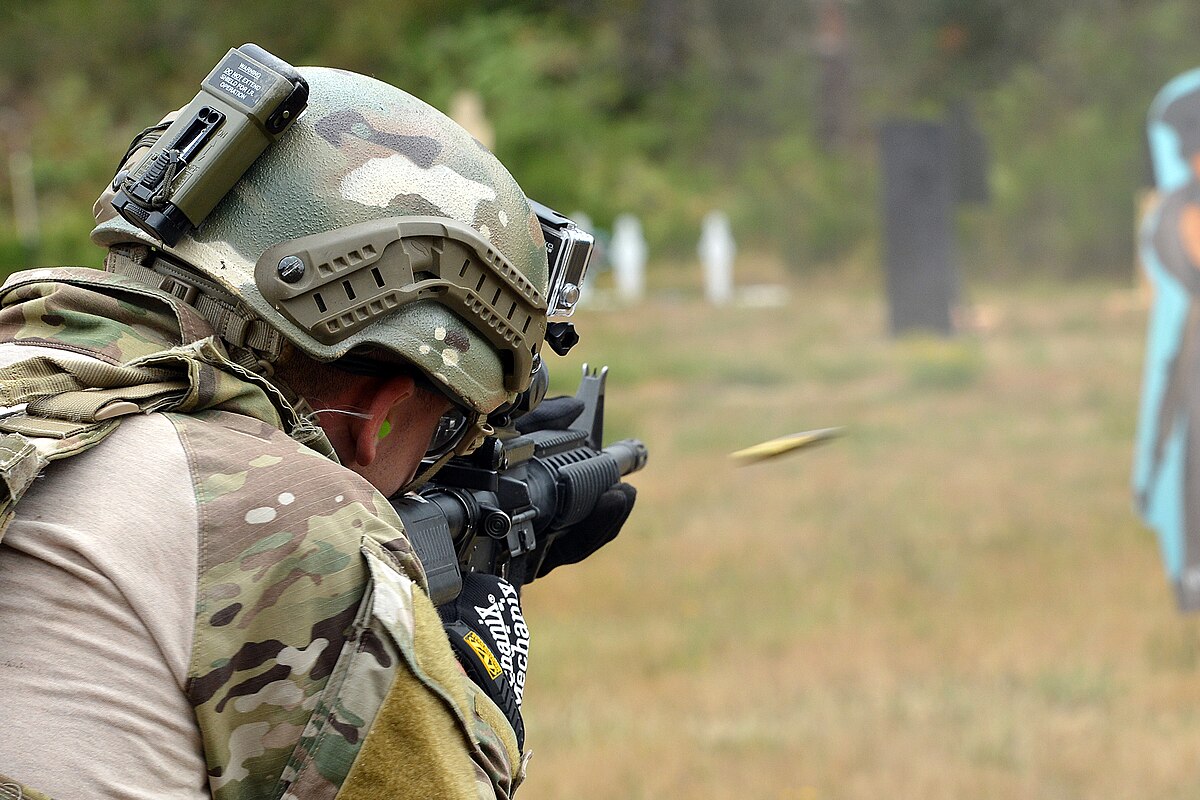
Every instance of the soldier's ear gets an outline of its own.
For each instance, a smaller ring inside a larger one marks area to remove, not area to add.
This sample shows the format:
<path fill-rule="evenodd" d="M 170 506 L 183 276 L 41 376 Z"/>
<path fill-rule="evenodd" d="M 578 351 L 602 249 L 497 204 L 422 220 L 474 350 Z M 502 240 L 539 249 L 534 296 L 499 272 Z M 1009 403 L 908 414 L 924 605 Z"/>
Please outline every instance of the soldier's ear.
<path fill-rule="evenodd" d="M 388 422 L 389 413 L 398 404 L 412 397 L 416 390 L 416 384 L 412 377 L 405 375 L 397 375 L 386 378 L 377 379 L 370 392 L 366 408 L 368 417 L 354 420 L 355 462 L 361 466 L 369 466 L 375 459 L 381 431 Z"/>

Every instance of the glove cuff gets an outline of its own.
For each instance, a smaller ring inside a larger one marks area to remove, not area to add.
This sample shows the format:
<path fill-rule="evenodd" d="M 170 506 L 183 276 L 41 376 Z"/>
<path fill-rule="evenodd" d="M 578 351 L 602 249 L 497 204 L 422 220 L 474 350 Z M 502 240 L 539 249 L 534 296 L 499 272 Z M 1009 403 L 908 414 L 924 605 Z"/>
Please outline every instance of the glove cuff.
<path fill-rule="evenodd" d="M 524 750 L 524 728 L 518 700 L 498 658 L 482 637 L 462 621 L 445 623 L 445 630 L 457 659 L 473 682 L 481 688 L 503 713 L 512 727 L 516 736 L 518 748 Z"/>

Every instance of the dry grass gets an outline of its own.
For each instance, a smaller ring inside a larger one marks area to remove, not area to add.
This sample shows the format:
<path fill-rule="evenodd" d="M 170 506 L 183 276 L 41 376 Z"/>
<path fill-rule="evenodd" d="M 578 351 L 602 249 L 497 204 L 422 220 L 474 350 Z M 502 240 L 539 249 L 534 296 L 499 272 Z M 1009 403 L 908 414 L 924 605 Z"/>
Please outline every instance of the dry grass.
<path fill-rule="evenodd" d="M 1200 627 L 1173 609 L 1152 536 L 1133 517 L 1128 485 L 1145 313 L 1133 289 L 1093 286 L 987 291 L 974 299 L 985 330 L 954 340 L 889 340 L 880 298 L 827 280 L 793 285 L 789 309 L 710 311 L 686 294 L 626 312 L 580 312 L 584 342 L 570 358 L 552 360 L 558 388 L 568 388 L 583 359 L 609 364 L 609 439 L 639 434 L 652 450 L 634 517 L 617 542 L 585 564 L 530 587 L 526 602 L 535 637 L 526 717 L 535 755 L 525 798 L 1175 798 L 1200 794 Z M 807 453 L 737 469 L 728 452 L 784 432 L 847 425 L 847 437 Z"/>

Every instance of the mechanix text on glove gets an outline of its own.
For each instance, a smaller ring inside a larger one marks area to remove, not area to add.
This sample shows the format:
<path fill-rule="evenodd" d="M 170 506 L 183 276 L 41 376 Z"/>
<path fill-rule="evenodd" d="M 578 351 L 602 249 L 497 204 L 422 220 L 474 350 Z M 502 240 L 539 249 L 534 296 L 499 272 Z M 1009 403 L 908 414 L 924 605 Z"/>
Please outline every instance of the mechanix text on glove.
<path fill-rule="evenodd" d="M 519 747 L 524 745 L 524 730 L 520 710 L 528 663 L 530 635 L 521 610 L 518 592 L 510 583 L 496 576 L 482 573 L 464 575 L 462 592 L 455 601 L 439 609 L 456 656 L 471 679 L 485 691 L 507 717 L 516 734 Z"/>

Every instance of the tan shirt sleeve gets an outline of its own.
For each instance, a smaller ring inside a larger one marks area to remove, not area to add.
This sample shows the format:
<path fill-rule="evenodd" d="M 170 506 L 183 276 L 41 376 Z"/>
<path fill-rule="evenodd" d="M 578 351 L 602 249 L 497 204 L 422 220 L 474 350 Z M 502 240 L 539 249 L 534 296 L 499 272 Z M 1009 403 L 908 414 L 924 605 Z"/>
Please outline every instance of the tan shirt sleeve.
<path fill-rule="evenodd" d="M 196 596 L 197 514 L 186 456 L 171 423 L 159 415 L 131 417 L 93 451 L 51 465 L 17 507 L 17 514 L 0 547 L 0 772 L 58 799 L 87 798 L 197 800 L 210 797 L 197 723 L 183 690 L 188 671 Z"/>

